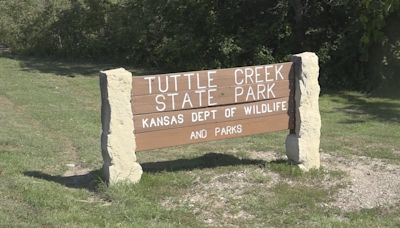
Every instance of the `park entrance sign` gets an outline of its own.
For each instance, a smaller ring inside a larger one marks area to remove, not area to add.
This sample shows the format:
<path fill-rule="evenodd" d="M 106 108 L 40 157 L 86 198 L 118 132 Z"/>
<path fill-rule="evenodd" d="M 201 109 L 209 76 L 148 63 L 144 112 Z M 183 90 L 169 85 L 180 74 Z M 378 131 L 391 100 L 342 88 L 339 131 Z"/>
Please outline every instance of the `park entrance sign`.
<path fill-rule="evenodd" d="M 305 170 L 319 167 L 319 149 L 320 119 L 318 105 L 319 86 L 318 81 L 318 59 L 314 53 L 303 53 L 292 57 L 291 62 L 254 66 L 143 76 L 132 77 L 131 73 L 121 68 L 102 72 L 100 78 L 102 97 L 102 148 L 105 176 L 109 183 L 123 181 L 138 182 L 143 171 L 136 160 L 135 152 L 186 144 L 197 143 L 277 131 L 290 130 L 286 143 L 287 157 Z"/>
<path fill-rule="evenodd" d="M 137 77 L 133 77 L 132 92 L 132 108 L 137 150 L 145 150 L 185 144 L 202 142 L 288 129 L 293 125 L 293 121 L 289 121 L 293 114 L 290 102 L 291 90 L 291 84 L 293 76 L 292 62 L 279 64 L 225 69 Z"/>

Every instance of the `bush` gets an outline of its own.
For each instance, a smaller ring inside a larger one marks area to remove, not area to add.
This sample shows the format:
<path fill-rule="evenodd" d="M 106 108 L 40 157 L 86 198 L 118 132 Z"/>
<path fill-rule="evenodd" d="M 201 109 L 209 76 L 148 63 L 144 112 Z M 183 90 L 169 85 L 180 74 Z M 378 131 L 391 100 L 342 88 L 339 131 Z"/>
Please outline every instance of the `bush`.
<path fill-rule="evenodd" d="M 394 28 L 399 18 L 399 0 L 363 0 L 359 1 L 341 0 L 337 1 L 295 0 L 286 1 L 278 0 L 271 1 L 253 0 L 170 0 L 166 1 L 144 0 L 28 0 L 15 1 L 0 0 L 0 43 L 7 45 L 17 52 L 31 54 L 69 58 L 106 59 L 150 66 L 171 71 L 226 67 L 286 61 L 291 54 L 306 51 L 315 51 L 320 58 L 321 72 L 320 80 L 323 88 L 349 88 L 363 90 L 369 90 L 385 78 L 394 77 L 393 69 L 399 69 L 399 35 Z"/>

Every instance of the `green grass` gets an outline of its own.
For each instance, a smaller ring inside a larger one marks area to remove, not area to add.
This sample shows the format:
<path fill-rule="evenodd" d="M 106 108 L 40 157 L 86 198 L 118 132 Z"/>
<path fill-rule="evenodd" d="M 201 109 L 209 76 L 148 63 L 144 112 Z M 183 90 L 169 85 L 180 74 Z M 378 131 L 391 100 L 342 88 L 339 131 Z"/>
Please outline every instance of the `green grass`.
<path fill-rule="evenodd" d="M 400 211 L 399 207 L 378 208 L 356 212 L 344 212 L 337 209 L 323 206 L 331 201 L 333 196 L 344 184 L 326 188 L 323 183 L 327 178 L 340 182 L 346 174 L 325 169 L 304 173 L 282 161 L 268 162 L 261 159 L 251 159 L 252 154 L 283 153 L 286 132 L 261 135 L 138 153 L 138 158 L 145 171 L 140 184 L 106 187 L 99 177 L 102 162 L 100 150 L 100 99 L 97 72 L 113 66 L 105 65 L 67 63 L 36 59 L 14 59 L 10 57 L 0 57 L 0 227 L 163 227 L 201 227 L 207 225 L 238 226 L 287 226 L 320 227 L 341 226 L 345 227 L 386 226 L 399 226 Z M 354 92 L 321 95 L 320 103 L 323 125 L 322 129 L 321 150 L 325 153 L 343 156 L 357 155 L 385 159 L 390 163 L 400 164 L 400 99 L 370 97 Z M 70 169 L 67 165 L 71 163 L 91 172 L 78 178 L 89 183 L 77 183 L 62 175 Z M 280 176 L 276 180 L 272 174 Z M 138 75 L 143 70 L 136 70 Z"/>
<path fill-rule="evenodd" d="M 349 155 L 358 155 L 376 158 L 390 159 L 391 162 L 400 163 L 399 147 L 400 149 L 400 99 L 369 97 L 363 94 L 352 92 L 343 92 L 345 93 L 331 94 L 322 96 L 320 100 L 320 105 L 323 125 L 322 129 L 321 146 L 324 151 L 329 153 L 333 152 L 344 156 Z"/>

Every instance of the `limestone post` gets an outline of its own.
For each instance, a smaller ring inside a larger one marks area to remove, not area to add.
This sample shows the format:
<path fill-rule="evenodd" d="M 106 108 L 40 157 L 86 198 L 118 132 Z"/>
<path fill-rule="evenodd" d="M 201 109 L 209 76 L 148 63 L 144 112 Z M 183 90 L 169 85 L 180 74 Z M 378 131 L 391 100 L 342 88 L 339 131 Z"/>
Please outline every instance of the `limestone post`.
<path fill-rule="evenodd" d="M 320 167 L 320 153 L 319 155 L 321 121 L 319 109 L 319 99 L 320 87 L 318 81 L 319 71 L 318 58 L 315 53 L 307 52 L 295 55 L 291 59 L 294 64 L 295 82 L 295 129 L 287 136 L 286 143 L 286 153 L 289 160 L 299 166 L 303 170 L 307 171 L 314 168 L 317 169 Z"/>
<path fill-rule="evenodd" d="M 100 76 L 101 100 L 102 100 L 101 111 L 102 130 L 101 139 L 101 149 L 104 162 L 103 167 L 104 175 L 107 182 L 111 185 L 120 182 L 136 183 L 140 180 L 142 173 L 142 167 L 137 163 L 135 154 L 136 146 L 134 132 L 133 116 L 131 106 L 132 74 L 124 69 L 121 68 L 107 71 L 101 71 Z"/>

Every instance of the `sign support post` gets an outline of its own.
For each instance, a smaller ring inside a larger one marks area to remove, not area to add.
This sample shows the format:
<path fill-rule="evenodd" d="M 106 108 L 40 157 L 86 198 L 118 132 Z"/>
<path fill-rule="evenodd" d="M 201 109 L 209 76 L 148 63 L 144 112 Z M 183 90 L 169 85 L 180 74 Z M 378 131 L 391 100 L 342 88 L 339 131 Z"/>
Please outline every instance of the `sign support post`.
<path fill-rule="evenodd" d="M 137 183 L 140 179 L 142 174 L 142 169 L 136 159 L 136 142 L 134 132 L 134 125 L 132 119 L 133 115 L 131 107 L 132 74 L 124 69 L 118 69 L 101 72 L 100 77 L 101 99 L 102 100 L 101 111 L 102 130 L 101 139 L 101 149 L 104 162 L 103 165 L 104 177 L 108 184 L 113 184 L 119 182 Z"/>
<path fill-rule="evenodd" d="M 295 79 L 295 96 L 294 100 L 295 104 L 295 129 L 287 136 L 286 143 L 286 153 L 289 160 L 300 167 L 303 170 L 307 171 L 311 169 L 318 169 L 320 166 L 320 153 L 319 155 L 321 121 L 319 109 L 319 99 L 320 87 L 318 83 L 319 70 L 318 59 L 316 53 L 306 52 L 297 55 L 293 55 L 291 59 L 294 64 Z"/>

